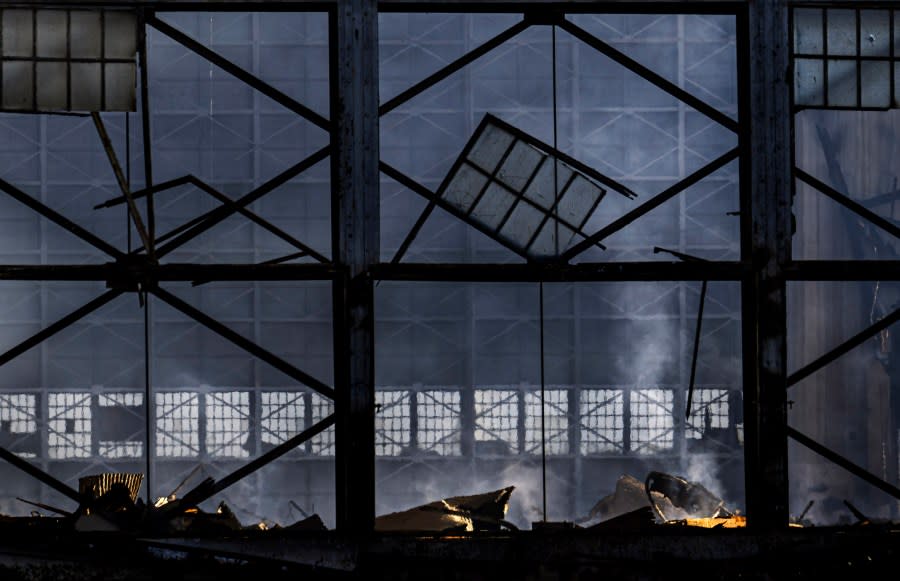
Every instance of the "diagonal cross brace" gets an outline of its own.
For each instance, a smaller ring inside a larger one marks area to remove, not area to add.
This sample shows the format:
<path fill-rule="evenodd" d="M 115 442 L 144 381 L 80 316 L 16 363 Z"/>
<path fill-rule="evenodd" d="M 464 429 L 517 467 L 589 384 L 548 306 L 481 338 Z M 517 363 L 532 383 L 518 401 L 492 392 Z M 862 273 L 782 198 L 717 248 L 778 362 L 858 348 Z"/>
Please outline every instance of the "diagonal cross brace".
<path fill-rule="evenodd" d="M 241 335 L 172 294 L 159 287 L 149 289 L 156 296 L 174 308 L 258 358 L 331 400 L 335 400 L 335 390 L 331 387 L 301 370 Z"/>

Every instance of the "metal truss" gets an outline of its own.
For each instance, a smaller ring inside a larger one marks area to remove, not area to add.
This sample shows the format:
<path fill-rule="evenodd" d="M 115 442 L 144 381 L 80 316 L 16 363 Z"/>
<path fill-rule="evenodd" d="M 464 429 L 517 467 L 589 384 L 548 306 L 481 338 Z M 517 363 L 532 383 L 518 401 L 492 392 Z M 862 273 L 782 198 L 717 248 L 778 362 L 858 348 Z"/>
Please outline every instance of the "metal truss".
<path fill-rule="evenodd" d="M 743 284 L 745 385 L 751 388 L 745 405 L 748 412 L 748 513 L 763 527 L 785 527 L 786 439 L 790 436 L 896 496 L 898 491 L 785 425 L 783 413 L 784 390 L 896 320 L 895 313 L 788 378 L 782 359 L 762 361 L 761 342 L 784 343 L 783 293 L 785 280 L 821 280 L 838 262 L 791 262 L 784 252 L 785 206 L 776 204 L 783 176 L 783 151 L 765 151 L 771 142 L 784 149 L 784 103 L 771 103 L 763 92 L 785 81 L 759 82 L 766 71 L 783 71 L 788 52 L 765 53 L 767 46 L 782 46 L 787 35 L 776 17 L 785 5 L 748 7 L 745 2 L 524 2 L 384 1 L 367 5 L 386 11 L 510 12 L 523 15 L 523 20 L 374 109 L 382 117 L 534 25 L 554 25 L 737 135 L 740 143 L 561 255 L 559 264 L 422 265 L 401 263 L 401 258 L 435 207 L 435 193 L 380 159 L 377 169 L 429 201 L 390 264 L 366 264 L 365 252 L 331 260 L 248 209 L 249 205 L 330 156 L 334 175 L 341 178 L 339 197 L 354 189 L 342 180 L 361 177 L 365 168 L 352 168 L 346 177 L 340 164 L 357 155 L 373 155 L 342 133 L 366 116 L 360 108 L 352 110 L 352 119 L 325 118 L 157 17 L 154 11 L 326 11 L 331 19 L 332 73 L 340 70 L 337 52 L 351 49 L 338 43 L 336 19 L 359 19 L 371 25 L 372 15 L 353 9 L 350 2 L 251 2 L 246 0 L 203 2 L 97 0 L 83 5 L 128 7 L 139 10 L 144 22 L 329 134 L 333 141 L 235 200 L 191 174 L 161 183 L 154 183 L 145 37 L 140 51 L 141 97 L 146 188 L 130 193 L 117 161 L 109 156 L 123 196 L 103 205 L 128 204 L 133 222 L 140 223 L 135 199 L 147 198 L 147 221 L 139 230 L 143 246 L 125 253 L 2 178 L 0 191 L 113 259 L 104 265 L 0 266 L 0 280 L 39 280 L 105 281 L 112 289 L 51 324 L 0 356 L 0 366 L 127 292 L 152 293 L 193 320 L 330 399 L 366 375 L 365 362 L 336 356 L 336 365 L 353 364 L 332 388 L 159 287 L 162 281 L 287 280 L 332 281 L 342 308 L 367 302 L 372 280 L 523 281 L 622 281 L 626 280 L 731 281 Z M 732 14 L 737 18 L 740 104 L 736 121 L 564 18 L 564 13 L 650 13 Z M 736 159 L 741 162 L 741 257 L 739 261 L 568 264 L 586 249 L 628 225 Z M 229 217 L 239 214 L 255 222 L 319 264 L 158 264 L 160 258 L 177 250 Z M 343 419 L 368 417 L 372 410 L 347 408 L 328 416 L 216 481 L 207 480 L 185 495 L 197 503 L 223 490 Z M 161 235 L 155 236 L 154 196 L 175 187 L 192 184 L 222 205 Z M 797 170 L 792 175 L 897 236 L 897 227 L 851 201 L 846 195 Z M 895 263 L 874 266 L 846 262 L 840 280 L 871 278 L 900 280 Z M 1 457 L 75 501 L 77 493 L 41 469 L 0 447 Z M 367 338 L 349 334 L 351 315 L 334 320 L 337 346 L 364 345 Z M 340 113 L 338 106 L 365 106 L 341 101 L 342 92 L 351 90 L 332 76 L 332 116 Z M 355 485 L 364 497 L 373 492 L 374 480 L 342 483 L 344 501 Z M 373 515 L 348 516 L 344 509 L 341 524 L 365 530 Z M 38 7 L 59 6 L 60 2 L 36 0 L 14 4 Z M 348 404 L 368 401 L 369 394 L 355 391 Z M 340 438 L 365 440 L 359 433 L 339 434 Z M 368 120 L 367 131 L 378 123 Z M 376 82 L 367 72 L 364 81 Z M 758 385 L 775 387 L 760 391 Z"/>

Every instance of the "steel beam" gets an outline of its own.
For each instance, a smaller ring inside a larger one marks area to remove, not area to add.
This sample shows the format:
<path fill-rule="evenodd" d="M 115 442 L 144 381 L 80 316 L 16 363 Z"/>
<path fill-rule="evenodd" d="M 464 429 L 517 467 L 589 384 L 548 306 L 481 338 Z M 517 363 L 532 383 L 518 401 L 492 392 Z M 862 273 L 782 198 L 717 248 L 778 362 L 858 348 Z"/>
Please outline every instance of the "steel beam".
<path fill-rule="evenodd" d="M 607 237 L 624 228 L 633 222 L 661 205 L 686 189 L 694 185 L 738 157 L 740 148 L 734 148 L 655 196 L 646 202 L 612 222 L 607 226 L 576 244 L 560 255 L 560 261 L 565 262 L 570 260 Z"/>
<path fill-rule="evenodd" d="M 374 284 L 367 270 L 379 260 L 379 211 L 378 17 L 376 0 L 338 0 L 336 9 L 330 14 L 331 112 L 334 123 L 332 138 L 334 153 L 332 157 L 332 245 L 335 262 L 346 274 L 333 283 L 334 353 L 337 421 L 336 436 L 336 522 L 338 529 L 355 534 L 367 534 L 373 531 L 375 514 L 374 376 Z"/>
<path fill-rule="evenodd" d="M 740 281 L 748 270 L 739 262 L 660 262 L 632 262 L 580 263 L 576 265 L 560 265 L 540 263 L 516 264 L 465 263 L 461 264 L 431 264 L 419 263 L 379 264 L 372 267 L 371 274 L 374 280 L 406 281 L 485 282 L 558 282 L 683 281 Z"/>
<path fill-rule="evenodd" d="M 753 272 L 742 288 L 745 443 L 745 489 L 748 526 L 760 532 L 785 529 L 789 523 L 789 499 L 787 451 L 787 348 L 786 287 L 783 267 L 790 260 L 792 177 L 792 132 L 790 99 L 788 6 L 785 0 L 748 3 L 746 14 L 738 17 L 738 57 L 742 159 L 741 182 L 742 259 L 751 263 Z"/>
<path fill-rule="evenodd" d="M 876 487 L 889 494 L 895 498 L 900 500 L 900 489 L 864 469 L 843 456 L 816 441 L 795 429 L 791 427 L 787 427 L 787 435 L 799 443 Z"/>
<path fill-rule="evenodd" d="M 0 281 L 96 281 L 107 282 L 109 286 L 128 286 L 127 282 L 192 281 L 201 279 L 207 282 L 218 281 L 261 281 L 332 280 L 338 272 L 332 266 L 323 264 L 203 264 L 171 263 L 160 265 L 117 263 L 107 263 L 92 265 L 0 265 Z"/>
<path fill-rule="evenodd" d="M 158 287 L 152 288 L 148 290 L 169 305 L 263 361 L 285 374 L 330 399 L 334 399 L 335 392 L 331 387 L 301 370 L 241 335 L 172 294 Z"/>
<path fill-rule="evenodd" d="M 195 224 L 192 228 L 182 232 L 158 248 L 156 256 L 160 258 L 213 227 L 237 212 L 239 207 L 245 207 L 264 196 L 328 157 L 331 150 L 331 145 L 327 145 L 267 181 L 227 206 L 222 206 L 214 209 L 193 220 Z"/>

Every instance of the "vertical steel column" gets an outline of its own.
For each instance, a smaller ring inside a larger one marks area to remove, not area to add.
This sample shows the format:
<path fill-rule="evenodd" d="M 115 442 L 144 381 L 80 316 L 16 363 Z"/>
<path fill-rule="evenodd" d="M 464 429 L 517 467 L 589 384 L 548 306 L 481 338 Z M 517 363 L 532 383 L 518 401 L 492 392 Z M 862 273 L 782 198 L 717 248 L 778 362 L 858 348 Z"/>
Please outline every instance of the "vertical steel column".
<path fill-rule="evenodd" d="M 742 259 L 752 265 L 752 274 L 742 282 L 742 304 L 745 428 L 745 474 L 748 526 L 758 530 L 771 530 L 787 527 L 789 516 L 788 494 L 786 382 L 786 287 L 782 267 L 790 260 L 792 126 L 790 117 L 788 8 L 785 0 L 756 0 L 748 3 L 746 18 L 739 16 L 738 31 L 743 37 L 739 43 L 740 71 L 740 118 L 742 130 L 741 194 Z"/>
<path fill-rule="evenodd" d="M 333 282 L 335 385 L 336 391 L 336 522 L 338 529 L 352 533 L 367 533 L 373 530 L 375 506 L 374 390 L 374 286 L 367 270 L 379 260 L 379 212 L 378 35 L 377 0 L 339 0 L 330 15 L 332 158 L 332 189 L 333 259 L 343 274 Z"/>

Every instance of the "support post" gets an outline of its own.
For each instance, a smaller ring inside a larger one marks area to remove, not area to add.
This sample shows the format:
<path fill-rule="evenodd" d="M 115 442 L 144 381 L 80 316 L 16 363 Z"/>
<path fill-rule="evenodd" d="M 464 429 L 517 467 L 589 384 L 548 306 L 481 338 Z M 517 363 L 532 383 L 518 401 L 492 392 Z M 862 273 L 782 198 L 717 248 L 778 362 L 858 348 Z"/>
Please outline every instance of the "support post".
<path fill-rule="evenodd" d="M 333 283 L 335 386 L 336 394 L 336 522 L 338 530 L 353 534 L 367 534 L 373 530 L 375 507 L 374 386 L 374 286 L 369 270 L 379 259 L 379 173 L 377 0 L 339 0 L 330 15 L 332 163 L 332 210 L 334 262 L 342 272 Z"/>
<path fill-rule="evenodd" d="M 751 265 L 750 273 L 742 283 L 746 507 L 749 527 L 759 531 L 770 531 L 787 528 L 789 519 L 786 387 L 787 332 L 785 266 L 790 259 L 792 178 L 792 131 L 790 100 L 788 6 L 785 0 L 755 0 L 748 3 L 746 16 L 737 28 L 743 36 L 743 48 L 739 48 L 741 77 L 740 81 L 742 141 L 741 184 L 742 260 Z"/>

